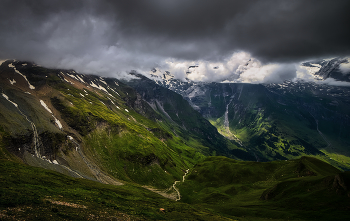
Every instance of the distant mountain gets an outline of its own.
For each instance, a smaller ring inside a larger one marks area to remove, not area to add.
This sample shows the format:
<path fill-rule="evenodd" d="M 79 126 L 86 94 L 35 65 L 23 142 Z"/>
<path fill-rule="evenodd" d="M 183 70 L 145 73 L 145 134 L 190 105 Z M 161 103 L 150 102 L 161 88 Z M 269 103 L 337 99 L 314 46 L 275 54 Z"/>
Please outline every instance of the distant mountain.
<path fill-rule="evenodd" d="M 257 160 L 264 161 L 278 159 L 291 159 L 303 155 L 318 155 L 334 165 L 344 168 L 350 168 L 349 161 L 338 156 L 350 157 L 350 140 L 348 136 L 350 121 L 349 115 L 350 111 L 350 88 L 333 86 L 322 84 L 305 82 L 301 80 L 295 82 L 289 81 L 279 84 L 254 84 L 232 83 L 215 83 L 195 82 L 187 80 L 184 82 L 173 78 L 170 73 L 166 73 L 162 76 L 150 77 L 158 84 L 172 90 L 183 96 L 191 105 L 196 110 L 217 127 L 218 131 L 226 137 L 239 143 L 248 150 L 254 153 Z M 330 73 L 321 76 L 335 77 L 340 65 L 344 63 L 345 59 L 333 59 L 329 61 L 324 61 L 319 64 L 320 68 L 316 71 L 316 64 L 309 63 L 310 69 L 312 65 L 315 73 Z"/>
<path fill-rule="evenodd" d="M 328 78 L 332 78 L 338 81 L 343 81 L 350 82 L 350 65 L 347 69 L 342 67 L 349 64 L 349 58 L 331 58 L 333 59 L 321 60 L 311 61 L 302 63 L 302 66 L 306 67 L 310 73 L 314 74 L 316 78 L 321 79 L 319 80 L 324 80 Z"/>

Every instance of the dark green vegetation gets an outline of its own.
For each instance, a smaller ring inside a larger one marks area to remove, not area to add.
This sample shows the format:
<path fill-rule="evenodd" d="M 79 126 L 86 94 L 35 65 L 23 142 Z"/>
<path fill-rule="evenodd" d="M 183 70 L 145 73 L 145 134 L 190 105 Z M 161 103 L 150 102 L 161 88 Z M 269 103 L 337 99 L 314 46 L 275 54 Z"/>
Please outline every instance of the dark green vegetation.
<path fill-rule="evenodd" d="M 185 98 L 226 137 L 232 140 L 240 140 L 243 146 L 255 155 L 259 161 L 267 161 L 279 159 L 293 159 L 309 155 L 325 160 L 336 167 L 348 170 L 350 166 L 350 154 L 349 149 L 350 141 L 349 132 L 350 119 L 349 115 L 350 111 L 350 88 L 333 86 L 303 82 L 287 82 L 279 84 L 256 85 L 252 84 L 184 83 L 177 86 L 174 81 L 169 88 L 177 91 Z"/>
<path fill-rule="evenodd" d="M 127 184 L 120 186 L 107 185 L 84 179 L 79 179 L 68 177 L 56 172 L 12 162 L 7 160 L 0 160 L 0 219 L 3 220 L 227 220 L 227 219 L 208 209 L 177 202 L 163 197 L 134 184 Z M 164 211 L 160 210 L 163 207 Z"/>
<path fill-rule="evenodd" d="M 317 159 L 305 157 L 299 160 L 265 162 L 267 163 L 237 161 L 223 157 L 209 157 L 192 168 L 184 183 L 178 184 L 182 199 L 178 202 L 166 198 L 147 190 L 136 184 L 127 182 L 120 186 L 108 185 L 86 179 L 72 178 L 59 173 L 6 160 L 0 160 L 0 219 L 5 220 L 150 220 L 316 220 L 348 220 L 350 216 L 348 212 L 350 205 L 350 173 L 341 171 Z"/>
<path fill-rule="evenodd" d="M 222 157 L 208 157 L 203 162 L 199 163 L 192 169 L 185 182 L 179 185 L 179 189 L 183 197 L 181 201 L 194 205 L 210 208 L 220 213 L 228 216 L 239 217 L 243 219 L 255 220 L 262 217 L 267 218 L 292 220 L 296 219 L 307 220 L 345 220 L 349 219 L 350 199 L 350 172 L 342 172 L 330 165 L 314 158 L 306 157 L 297 160 L 265 162 L 261 163 L 257 162 L 247 162 L 239 161 Z"/>
<path fill-rule="evenodd" d="M 202 117 L 200 113 L 194 110 L 182 96 L 156 84 L 156 83 L 139 74 L 134 74 L 139 78 L 126 82 L 126 83 L 131 86 L 141 95 L 142 99 L 148 102 L 153 108 L 156 111 L 166 120 L 171 122 L 171 124 L 167 123 L 167 127 L 177 135 L 185 139 L 186 144 L 198 150 L 206 155 L 220 155 L 235 158 L 245 159 L 246 158 L 243 154 L 239 154 L 240 152 L 245 153 L 245 149 L 239 147 L 239 144 L 233 141 L 226 139 L 222 139 L 222 135 L 219 134 L 216 128 L 212 126 L 209 122 Z"/>

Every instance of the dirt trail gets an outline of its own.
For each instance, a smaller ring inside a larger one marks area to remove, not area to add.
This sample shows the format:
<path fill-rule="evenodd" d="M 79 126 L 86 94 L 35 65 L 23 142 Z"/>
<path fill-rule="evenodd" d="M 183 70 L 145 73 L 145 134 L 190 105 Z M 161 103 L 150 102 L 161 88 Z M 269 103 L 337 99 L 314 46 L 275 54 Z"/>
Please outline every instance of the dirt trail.
<path fill-rule="evenodd" d="M 165 190 L 159 190 L 149 186 L 142 186 L 145 188 L 160 195 L 164 197 L 173 200 L 178 201 L 182 198 L 181 197 L 179 190 L 176 188 L 176 184 L 180 182 L 184 182 L 187 175 L 189 171 L 189 169 L 188 168 L 182 178 L 182 181 L 175 181 L 173 184 L 169 189 Z M 175 193 L 172 191 L 175 190 Z"/>
<path fill-rule="evenodd" d="M 183 180 L 181 181 L 175 181 L 173 185 L 174 190 L 177 192 L 178 196 L 178 198 L 174 200 L 177 201 L 181 200 L 181 196 L 179 191 L 176 187 L 176 184 L 180 182 L 184 182 L 185 181 L 185 177 L 186 177 L 189 171 L 189 170 L 188 168 L 183 176 Z"/>

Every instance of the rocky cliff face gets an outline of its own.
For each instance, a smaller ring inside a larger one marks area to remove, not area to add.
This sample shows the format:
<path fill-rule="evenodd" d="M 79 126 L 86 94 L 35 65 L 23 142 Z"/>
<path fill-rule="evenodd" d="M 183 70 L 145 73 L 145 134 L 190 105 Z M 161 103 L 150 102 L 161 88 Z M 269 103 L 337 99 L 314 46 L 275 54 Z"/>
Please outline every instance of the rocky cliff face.
<path fill-rule="evenodd" d="M 303 63 L 302 66 L 307 68 L 308 69 L 310 73 L 314 74 L 317 79 L 324 80 L 330 78 L 332 78 L 338 81 L 343 81 L 350 82 L 350 70 L 348 66 L 349 64 L 349 58 L 331 58 L 333 59 L 322 60 L 312 61 Z"/>

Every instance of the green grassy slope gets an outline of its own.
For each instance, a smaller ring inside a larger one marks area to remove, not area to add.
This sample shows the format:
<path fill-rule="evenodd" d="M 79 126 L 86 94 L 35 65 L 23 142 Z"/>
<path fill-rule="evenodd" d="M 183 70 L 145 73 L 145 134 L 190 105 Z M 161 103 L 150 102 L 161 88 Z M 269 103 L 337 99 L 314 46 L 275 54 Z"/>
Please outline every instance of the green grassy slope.
<path fill-rule="evenodd" d="M 6 160 L 0 160 L 0 167 L 1 171 L 0 178 L 0 219 L 3 220 L 227 220 L 227 219 L 207 209 L 173 201 L 133 184 L 127 184 L 120 186 L 107 185 L 84 179 L 78 179 L 66 176 L 59 173 Z M 162 207 L 164 211 L 160 210 Z"/>
<path fill-rule="evenodd" d="M 216 83 L 198 84 L 188 84 L 186 90 L 181 91 L 182 95 L 188 99 L 198 110 L 204 116 L 217 128 L 219 132 L 228 138 L 234 140 L 238 138 L 249 152 L 253 152 L 260 161 L 291 159 L 299 158 L 301 156 L 314 156 L 324 160 L 339 168 L 346 169 L 350 168 L 348 127 L 350 120 L 348 116 L 350 109 L 348 96 L 350 88 L 300 82 L 296 83 L 288 82 L 283 84 L 265 85 L 243 84 L 220 84 Z"/>
<path fill-rule="evenodd" d="M 146 101 L 152 105 L 153 109 L 163 116 L 162 125 L 169 128 L 175 136 L 183 137 L 186 144 L 199 150 L 206 155 L 221 155 L 241 159 L 250 159 L 245 155 L 249 155 L 244 148 L 240 148 L 238 143 L 227 139 L 217 132 L 217 129 L 214 127 L 196 111 L 191 107 L 187 101 L 183 99 L 180 95 L 170 90 L 158 85 L 151 80 L 141 75 L 137 74 L 135 75 L 139 78 L 126 83 L 135 89 L 142 97 Z"/>
<path fill-rule="evenodd" d="M 264 162 L 246 162 L 238 161 L 222 157 L 209 157 L 194 167 L 186 178 L 185 182 L 180 184 L 179 188 L 182 197 L 181 202 L 185 202 L 193 205 L 199 205 L 210 208 L 228 216 L 237 217 L 244 217 L 252 220 L 263 218 L 299 220 L 344 220 L 350 218 L 350 216 L 347 211 L 350 205 L 349 193 L 350 177 L 348 172 L 342 172 L 330 165 L 314 158 L 304 157 L 296 160 Z"/>
<path fill-rule="evenodd" d="M 241 159 L 249 159 L 249 153 L 218 133 L 214 127 L 188 104 L 180 95 L 157 85 L 147 79 L 127 85 L 114 78 L 102 78 L 97 76 L 78 74 L 71 70 L 61 70 L 44 68 L 28 62 L 12 61 L 8 60 L 1 65 L 0 74 L 2 91 L 8 98 L 1 96 L 0 115 L 0 125 L 6 133 L 4 137 L 5 147 L 13 154 L 19 157 L 28 164 L 52 169 L 79 177 L 83 177 L 102 182 L 112 179 L 137 183 L 163 189 L 169 188 L 175 180 L 180 180 L 185 171 L 206 155 L 221 155 Z M 27 81 L 20 75 L 16 71 L 26 76 Z M 59 165 L 50 165 L 55 161 Z M 56 121 L 63 125 L 60 128 Z M 29 84 L 36 88 L 31 89 Z"/>
<path fill-rule="evenodd" d="M 103 182 L 107 180 L 100 178 L 100 174 L 124 181 L 130 181 L 159 188 L 169 188 L 174 181 L 181 178 L 185 170 L 193 165 L 203 155 L 185 143 L 184 138 L 176 136 L 157 120 L 158 114 L 145 102 L 139 99 L 135 90 L 115 79 L 103 79 L 97 76 L 78 75 L 74 71 L 50 69 L 23 62 L 7 61 L 1 65 L 0 76 L 3 79 L 0 84 L 2 91 L 8 98 L 1 96 L 0 115 L 0 124 L 3 131 L 3 146 L 13 154 L 19 157 L 28 164 L 63 171 L 68 167 L 82 176 Z M 36 89 L 28 89 L 28 84 L 21 75 L 14 73 L 14 69 L 7 66 L 15 65 L 16 70 L 27 76 L 28 80 Z M 44 108 L 42 101 L 46 104 L 52 113 Z M 62 127 L 58 128 L 57 120 L 61 121 Z M 12 78 L 17 82 L 13 84 L 9 83 Z M 68 169 L 65 174 L 75 173 Z M 59 165 L 49 164 L 55 160 Z M 36 154 L 40 155 L 39 159 L 35 159 Z M 35 127 L 35 133 L 32 125 L 31 121 Z M 199 142 L 193 137 L 194 142 Z"/>

